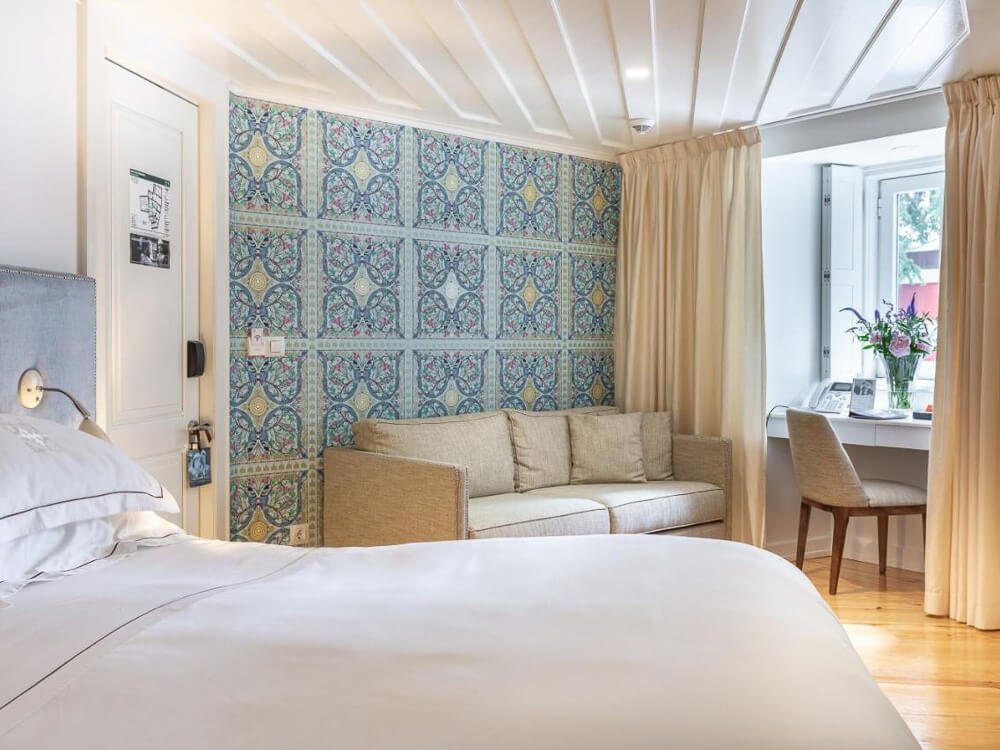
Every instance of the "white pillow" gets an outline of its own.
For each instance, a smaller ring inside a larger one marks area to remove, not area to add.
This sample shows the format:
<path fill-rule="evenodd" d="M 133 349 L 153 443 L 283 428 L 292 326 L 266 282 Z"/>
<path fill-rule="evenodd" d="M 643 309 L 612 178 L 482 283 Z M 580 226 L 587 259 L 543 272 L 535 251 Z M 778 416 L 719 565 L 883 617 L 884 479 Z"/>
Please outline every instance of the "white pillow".
<path fill-rule="evenodd" d="M 67 426 L 26 416 L 0 415 L 0 543 L 39 531 L 77 521 L 99 518 L 128 511 L 150 510 L 171 513 L 179 512 L 176 501 L 165 488 L 115 446 Z"/>
<path fill-rule="evenodd" d="M 0 603 L 31 582 L 49 580 L 93 567 L 100 562 L 134 551 L 137 543 L 150 544 L 184 536 L 183 530 L 153 512 L 144 511 L 118 514 L 97 519 L 76 522 L 26 535 L 0 544 Z"/>

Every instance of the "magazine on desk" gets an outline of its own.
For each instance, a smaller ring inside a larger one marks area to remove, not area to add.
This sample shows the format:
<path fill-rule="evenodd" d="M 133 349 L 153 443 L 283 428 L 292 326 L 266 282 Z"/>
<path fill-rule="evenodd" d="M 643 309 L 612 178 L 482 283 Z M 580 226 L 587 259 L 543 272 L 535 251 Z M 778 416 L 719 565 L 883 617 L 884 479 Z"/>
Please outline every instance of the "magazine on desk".
<path fill-rule="evenodd" d="M 906 419 L 908 415 L 907 410 L 895 409 L 871 409 L 856 411 L 852 409 L 849 413 L 850 417 L 859 419 L 878 420 L 893 420 Z"/>

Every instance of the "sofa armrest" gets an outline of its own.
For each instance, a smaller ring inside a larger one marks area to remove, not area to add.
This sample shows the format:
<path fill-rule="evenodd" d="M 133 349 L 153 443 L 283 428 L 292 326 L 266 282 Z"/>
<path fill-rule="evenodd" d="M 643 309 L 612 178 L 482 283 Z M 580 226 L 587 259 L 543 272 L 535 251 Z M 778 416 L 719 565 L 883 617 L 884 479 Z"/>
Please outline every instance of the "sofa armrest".
<path fill-rule="evenodd" d="M 729 438 L 691 435 L 673 435 L 673 465 L 675 478 L 684 481 L 699 481 L 711 483 L 723 489 L 725 495 L 726 521 L 726 530 L 728 539 L 731 521 L 732 487 L 732 444 Z"/>
<path fill-rule="evenodd" d="M 324 453 L 324 545 L 329 546 L 369 546 L 445 540 L 465 539 L 467 535 L 468 469 L 464 466 L 378 454 L 343 448 L 329 448 Z"/>

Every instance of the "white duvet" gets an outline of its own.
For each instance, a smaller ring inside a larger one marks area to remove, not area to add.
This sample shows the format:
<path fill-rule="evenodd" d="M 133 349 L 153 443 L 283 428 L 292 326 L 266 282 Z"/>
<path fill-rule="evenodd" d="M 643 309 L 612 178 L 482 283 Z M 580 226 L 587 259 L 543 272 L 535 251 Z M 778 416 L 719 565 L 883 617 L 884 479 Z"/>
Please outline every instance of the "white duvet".
<path fill-rule="evenodd" d="M 904 723 L 868 673 L 833 614 L 799 570 L 775 556 L 739 544 L 673 537 L 611 536 L 453 542 L 380 548 L 308 550 L 187 539 L 166 547 L 147 549 L 106 568 L 25 588 L 0 615 L 0 748 L 111 750 L 118 748 L 288 748 L 527 749 L 748 748 L 888 750 L 919 747 Z"/>

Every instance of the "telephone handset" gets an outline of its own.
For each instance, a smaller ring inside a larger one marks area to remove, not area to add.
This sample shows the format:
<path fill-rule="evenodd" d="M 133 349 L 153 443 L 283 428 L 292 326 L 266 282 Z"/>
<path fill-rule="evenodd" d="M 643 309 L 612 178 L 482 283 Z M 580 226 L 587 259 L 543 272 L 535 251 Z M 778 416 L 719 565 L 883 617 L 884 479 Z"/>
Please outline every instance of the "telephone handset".
<path fill-rule="evenodd" d="M 852 383 L 828 380 L 824 380 L 818 384 L 812 393 L 808 401 L 808 407 L 818 412 L 831 413 L 844 413 L 849 409 L 852 387 Z"/>

